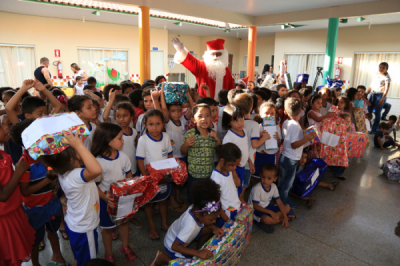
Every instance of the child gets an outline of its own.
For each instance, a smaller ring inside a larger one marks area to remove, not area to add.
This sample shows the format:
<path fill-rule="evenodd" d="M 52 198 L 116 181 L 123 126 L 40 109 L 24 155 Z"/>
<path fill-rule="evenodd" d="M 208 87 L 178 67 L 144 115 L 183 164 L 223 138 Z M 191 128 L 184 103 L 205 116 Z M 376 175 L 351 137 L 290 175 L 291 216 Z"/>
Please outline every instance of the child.
<path fill-rule="evenodd" d="M 70 146 L 58 154 L 48 155 L 42 157 L 46 165 L 50 167 L 59 174 L 59 182 L 68 201 L 68 210 L 65 217 L 65 225 L 74 257 L 77 266 L 83 266 L 89 260 L 96 258 L 98 246 L 98 240 L 97 227 L 99 223 L 99 196 L 94 179 L 101 174 L 102 168 L 95 158 L 83 144 L 79 137 L 70 131 L 69 134 L 64 131 L 64 136 L 66 140 L 65 144 Z M 81 165 L 85 166 L 82 169 Z"/>
<path fill-rule="evenodd" d="M 347 126 L 346 130 L 347 132 L 351 132 L 353 131 L 351 125 L 352 125 L 351 121 L 351 117 L 349 113 L 341 113 L 340 112 L 339 117 L 345 120 Z"/>
<path fill-rule="evenodd" d="M 116 226 L 110 218 L 107 211 L 107 205 L 112 205 L 108 191 L 112 182 L 115 182 L 132 177 L 131 166 L 130 160 L 126 154 L 121 151 L 124 144 L 123 131 L 120 126 L 108 122 L 104 122 L 97 127 L 93 135 L 93 144 L 91 147 L 91 152 L 96 158 L 102 169 L 101 176 L 95 181 L 99 182 L 98 187 L 98 191 L 100 199 L 100 226 L 102 229 L 102 236 L 105 249 L 105 259 L 111 262 L 115 262 L 112 250 L 112 236 L 113 230 Z M 129 246 L 129 224 L 126 222 L 119 225 L 120 237 L 122 241 L 122 246 L 119 250 L 125 255 L 126 261 L 133 261 L 136 259 L 136 255 Z"/>
<path fill-rule="evenodd" d="M 323 102 L 321 95 L 317 94 L 314 95 L 310 97 L 308 107 L 306 111 L 305 116 L 307 119 L 305 119 L 305 126 L 306 128 L 315 124 L 317 125 L 319 130 L 321 128 L 321 124 L 323 119 L 324 119 L 332 116 L 336 114 L 333 112 L 328 112 L 324 115 L 322 115 L 320 111 L 322 110 L 322 100 Z"/>
<path fill-rule="evenodd" d="M 134 90 L 134 86 L 132 82 L 124 82 L 126 83 L 122 83 L 121 86 L 122 94 L 126 95 L 127 96 Z"/>
<path fill-rule="evenodd" d="M 122 94 L 122 90 L 121 87 L 115 84 L 110 84 L 106 85 L 103 89 L 103 92 L 105 100 L 108 102 L 109 102 L 109 94 L 112 89 L 115 93 L 116 94 Z"/>
<path fill-rule="evenodd" d="M 169 158 L 173 158 L 173 152 L 170 139 L 168 134 L 163 132 L 162 131 L 164 124 L 164 114 L 159 110 L 153 109 L 146 112 L 143 117 L 143 123 L 147 131 L 139 138 L 136 155 L 138 165 L 141 175 L 145 176 L 149 175 L 145 167 L 149 163 Z M 162 223 L 161 229 L 166 231 L 169 227 L 167 220 L 167 208 L 166 199 L 171 195 L 171 185 L 169 182 L 168 184 L 160 185 L 160 191 L 149 203 L 144 206 L 146 216 L 150 226 L 150 238 L 154 240 L 159 239 L 159 236 L 153 218 L 153 203 L 158 201 L 161 215 Z"/>
<path fill-rule="evenodd" d="M 228 99 L 228 93 L 229 91 L 225 89 L 222 89 L 218 94 L 219 103 L 218 108 L 218 119 L 219 117 L 217 124 L 217 132 L 220 139 L 223 139 L 224 135 L 225 137 L 226 132 L 227 131 L 222 128 L 222 118 L 223 112 L 226 106 L 229 104 Z"/>
<path fill-rule="evenodd" d="M 284 122 L 282 128 L 284 142 L 282 151 L 279 162 L 280 173 L 279 188 L 279 194 L 281 197 L 284 204 L 289 204 L 294 207 L 296 206 L 289 201 L 289 192 L 295 177 L 297 164 L 301 157 L 303 145 L 316 137 L 316 133 L 314 132 L 304 135 L 298 120 L 300 119 L 301 105 L 299 99 L 289 98 L 285 101 L 285 108 L 284 113 L 290 118 Z"/>
<path fill-rule="evenodd" d="M 273 137 L 278 143 L 278 149 L 267 150 L 265 146 L 265 141 L 257 150 L 255 161 L 255 171 L 254 176 L 260 179 L 261 170 L 263 165 L 267 163 L 276 163 L 276 155 L 282 143 L 281 142 L 282 137 L 281 132 L 280 126 L 276 125 L 277 132 Z M 276 110 L 275 105 L 271 102 L 264 102 L 260 107 L 260 114 L 261 118 L 273 117 L 276 118 Z M 264 131 L 262 123 L 259 127 L 259 131 L 260 133 Z M 268 139 L 272 137 L 268 133 L 267 132 Z"/>
<path fill-rule="evenodd" d="M 350 112 L 351 110 L 351 104 L 349 100 L 346 96 L 339 96 L 337 105 L 338 109 L 342 112 Z"/>
<path fill-rule="evenodd" d="M 328 102 L 329 97 L 330 99 L 330 94 L 331 92 L 329 88 L 324 87 L 322 88 L 321 88 L 318 94 L 321 96 L 322 101 L 322 105 L 319 111 L 319 113 L 323 116 L 327 115 L 328 114 L 330 109 L 331 109 L 332 104 Z"/>
<path fill-rule="evenodd" d="M 233 143 L 227 143 L 221 146 L 217 146 L 216 150 L 217 154 L 219 160 L 217 165 L 211 175 L 211 180 L 215 181 L 220 186 L 221 190 L 221 199 L 222 209 L 219 220 L 217 218 L 217 226 L 222 227 L 224 223 L 230 220 L 234 220 L 236 215 L 239 210 L 241 205 L 241 201 L 238 196 L 237 192 L 237 188 L 240 184 L 238 179 L 234 180 L 233 174 L 241 160 L 242 155 L 241 151 L 237 145 Z"/>
<path fill-rule="evenodd" d="M 181 148 L 181 152 L 183 155 L 188 154 L 188 177 L 187 181 L 188 197 L 189 203 L 192 203 L 190 195 L 190 191 L 193 184 L 197 179 L 210 177 L 211 174 L 214 168 L 214 161 L 215 147 L 221 144 L 221 141 L 216 132 L 209 127 L 211 120 L 211 110 L 209 106 L 205 104 L 199 104 L 194 107 L 192 111 L 196 124 L 195 128 L 189 130 L 185 134 Z"/>
<path fill-rule="evenodd" d="M 154 109 L 154 107 L 153 98 L 151 94 L 152 90 L 156 90 L 155 89 L 154 87 L 151 87 L 144 89 L 141 96 L 143 101 L 144 110 L 147 111 Z M 146 127 L 142 120 L 143 120 L 145 113 L 142 114 L 137 117 L 136 128 L 139 136 L 143 135 L 145 133 Z"/>
<path fill-rule="evenodd" d="M 392 138 L 388 136 L 387 137 L 387 132 L 390 128 L 390 127 L 387 123 L 383 122 L 382 121 L 379 125 L 379 130 L 375 133 L 374 140 L 374 146 L 383 150 L 386 150 L 386 148 L 392 146 L 392 145 L 395 146 L 399 147 L 400 145 L 400 144 L 396 144 Z"/>
<path fill-rule="evenodd" d="M 221 193 L 220 186 L 210 179 L 206 178 L 197 182 L 192 191 L 192 196 L 194 203 L 170 226 L 164 240 L 164 245 L 167 252 L 173 259 L 197 257 L 204 260 L 208 259 L 213 256 L 213 253 L 207 249 L 199 250 L 214 233 L 219 236 L 223 234 L 222 229 L 217 228 L 214 224 L 217 218 L 221 214 L 220 201 Z M 147 264 L 156 266 L 168 264 L 171 259 L 164 254 L 158 251 L 153 263 Z M 189 248 L 188 245 L 196 239 L 198 239 L 196 249 Z"/>
<path fill-rule="evenodd" d="M 135 114 L 132 121 L 133 121 L 133 124 L 136 128 L 136 123 L 139 116 L 143 114 L 144 114 L 144 106 L 142 96 L 142 90 L 140 89 L 138 89 L 131 92 L 130 92 L 128 96 L 131 103 L 135 112 Z"/>
<path fill-rule="evenodd" d="M 390 135 L 393 131 L 393 136 L 394 142 L 397 142 L 396 137 L 396 129 L 395 124 L 397 120 L 397 117 L 395 115 L 391 115 L 390 117 L 389 115 L 389 119 L 388 124 L 390 128 L 389 129 L 387 132 L 387 135 Z"/>
<path fill-rule="evenodd" d="M 244 128 L 246 129 L 247 133 L 247 141 L 249 156 L 250 160 L 248 162 L 245 167 L 245 171 L 243 185 L 243 191 L 250 186 L 251 175 L 255 173 L 255 166 L 254 164 L 256 149 L 263 145 L 270 137 L 268 133 L 262 129 L 261 133 L 259 124 L 255 121 L 250 119 L 250 115 L 253 105 L 253 97 L 246 93 L 237 95 L 234 100 L 234 105 L 238 106 L 242 109 L 245 114 Z"/>
<path fill-rule="evenodd" d="M 275 164 L 271 163 L 267 163 L 263 165 L 260 176 L 261 182 L 254 186 L 250 194 L 248 202 L 249 204 L 253 203 L 254 209 L 254 222 L 261 227 L 259 228 L 262 229 L 265 227 L 261 224 L 272 225 L 281 223 L 284 228 L 289 228 L 289 222 L 296 218 L 294 214 L 287 215 L 290 211 L 290 206 L 286 204 L 284 205 L 281 199 L 280 200 L 278 189 L 274 182 L 276 182 L 278 178 L 278 168 Z M 270 205 L 271 199 L 274 198 L 277 205 Z"/>
<path fill-rule="evenodd" d="M 208 105 L 209 107 L 210 105 L 211 113 L 211 122 L 210 126 L 213 130 L 217 131 L 218 124 L 219 118 L 218 113 L 219 115 L 219 110 L 218 103 L 217 101 L 210 97 L 207 97 L 196 100 L 196 104 L 198 104 L 203 103 Z"/>
<path fill-rule="evenodd" d="M 91 121 L 96 118 L 96 111 L 93 105 L 93 101 L 92 100 L 89 96 L 85 95 L 76 95 L 72 97 L 71 97 L 68 102 L 68 111 L 71 112 L 75 112 L 78 116 L 85 124 L 90 133 L 90 134 L 83 142 L 85 146 L 88 150 L 90 150 L 92 143 L 93 132 L 95 131 L 96 127 L 97 126 L 93 123 Z"/>
<path fill-rule="evenodd" d="M 248 132 L 244 127 L 244 118 L 245 114 L 241 108 L 232 104 L 225 108 L 224 113 L 222 119 L 222 124 L 223 128 L 228 130 L 228 131 L 223 140 L 223 144 L 231 142 L 237 145 L 242 152 L 242 156 L 240 162 L 240 164 L 236 167 L 236 171 L 233 175 L 235 179 L 238 178 L 240 179 L 240 184 L 238 187 L 238 195 L 243 199 L 242 193 L 243 191 L 243 184 L 245 172 L 245 167 L 247 162 L 251 162 L 250 166 L 253 168 L 249 170 L 254 173 L 254 166 L 252 162 L 249 157 L 249 149 L 247 137 Z"/>
<path fill-rule="evenodd" d="M 368 112 L 368 106 L 371 105 L 368 101 L 366 97 L 365 98 L 366 92 L 366 87 L 362 85 L 358 85 L 360 86 L 357 86 L 357 90 L 359 94 L 358 98 L 361 100 L 357 101 L 354 101 L 355 108 L 356 107 L 362 107 L 364 111 L 365 114 L 369 113 Z"/>
<path fill-rule="evenodd" d="M 277 87 L 277 91 L 279 95 L 279 97 L 283 98 L 284 99 L 285 99 L 289 91 L 288 90 L 285 84 L 279 84 Z"/>
<path fill-rule="evenodd" d="M 102 117 L 100 103 L 96 100 L 92 98 L 93 107 L 94 107 L 96 114 L 96 118 L 90 121 L 90 122 L 95 124 L 97 127 L 100 123 L 104 122 Z"/>
<path fill-rule="evenodd" d="M 103 121 L 106 122 L 110 122 L 114 124 L 117 124 L 115 113 L 115 106 L 119 103 L 130 103 L 129 99 L 126 95 L 122 94 L 115 94 L 115 93 L 114 89 L 111 89 L 109 93 L 109 101 L 102 115 Z M 133 128 L 133 121 L 131 120 L 128 125 Z"/>
<path fill-rule="evenodd" d="M 81 76 L 77 76 L 76 79 L 76 83 L 73 90 L 73 95 L 84 95 L 83 90 L 84 86 L 83 82 L 84 84 L 83 77 Z"/>
<path fill-rule="evenodd" d="M 299 91 L 300 95 L 302 108 L 305 113 L 307 106 L 308 108 L 308 101 L 312 94 L 312 90 L 309 90 L 305 88 L 304 88 Z"/>
<path fill-rule="evenodd" d="M 19 163 L 16 167 L 16 174 L 14 174 L 14 170 L 11 158 L 5 151 L 0 149 L 0 215 L 1 219 L 0 234 L 0 265 L 19 265 L 23 262 L 29 261 L 32 247 L 35 241 L 35 232 L 29 223 L 22 206 L 22 197 L 19 189 L 17 188 L 23 173 L 24 172 L 18 173 L 21 169 Z M 6 143 L 10 140 L 10 135 L 7 127 L 1 124 L 0 125 L 0 145 Z"/>
<path fill-rule="evenodd" d="M 372 117 L 373 117 L 371 113 L 367 113 L 366 116 L 367 119 L 370 125 L 370 128 L 372 128 L 372 121 L 371 123 Z M 400 119 L 397 123 L 397 126 L 399 126 Z"/>

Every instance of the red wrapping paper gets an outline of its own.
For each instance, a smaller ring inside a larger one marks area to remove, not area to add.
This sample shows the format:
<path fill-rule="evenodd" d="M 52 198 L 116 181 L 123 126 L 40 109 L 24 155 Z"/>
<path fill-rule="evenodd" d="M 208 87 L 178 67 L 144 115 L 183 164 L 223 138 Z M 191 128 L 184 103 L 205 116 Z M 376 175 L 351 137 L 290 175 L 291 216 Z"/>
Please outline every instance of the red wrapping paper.
<path fill-rule="evenodd" d="M 358 132 L 352 133 L 349 132 L 347 137 L 348 157 L 351 158 L 362 158 L 364 154 L 366 146 L 367 146 L 368 135 L 362 132 Z"/>
<path fill-rule="evenodd" d="M 154 181 L 156 183 L 160 182 L 164 177 L 165 176 L 169 174 L 174 182 L 178 185 L 183 185 L 186 181 L 188 174 L 186 163 L 176 158 L 174 158 L 177 162 L 178 163 L 178 167 L 160 170 L 157 170 L 151 167 L 151 165 L 149 162 L 146 166 L 146 169 L 149 174 Z"/>
<path fill-rule="evenodd" d="M 157 194 L 160 189 L 159 187 L 150 176 L 145 176 L 143 177 L 137 177 L 119 181 L 111 184 L 108 193 L 110 193 L 110 197 L 115 207 L 114 208 L 108 207 L 108 212 L 113 222 L 118 225 L 126 222 L 135 215 L 139 208 L 149 201 Z M 128 214 L 122 217 L 117 217 L 118 207 L 120 197 L 136 194 L 143 193 L 136 197 L 132 207 L 132 211 Z"/>

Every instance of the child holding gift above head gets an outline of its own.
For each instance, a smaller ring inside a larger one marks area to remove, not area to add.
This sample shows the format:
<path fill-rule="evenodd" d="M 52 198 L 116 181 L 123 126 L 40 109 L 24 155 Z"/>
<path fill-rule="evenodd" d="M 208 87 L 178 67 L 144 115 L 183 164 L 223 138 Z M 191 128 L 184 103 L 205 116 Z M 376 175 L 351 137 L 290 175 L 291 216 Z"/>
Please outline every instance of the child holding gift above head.
<path fill-rule="evenodd" d="M 222 227 L 224 223 L 230 220 L 234 220 L 241 206 L 241 202 L 237 193 L 237 189 L 240 185 L 240 180 L 236 177 L 232 176 L 240 162 L 242 156 L 242 152 L 236 144 L 232 143 L 227 143 L 223 145 L 217 146 L 216 150 L 219 161 L 211 176 L 211 179 L 221 186 L 221 197 L 222 211 L 220 216 L 217 220 L 217 226 Z"/>
<path fill-rule="evenodd" d="M 1 219 L 0 234 L 0 265 L 21 265 L 22 262 L 29 261 L 32 247 L 35 241 L 35 231 L 29 223 L 22 206 L 22 196 L 18 186 L 24 171 L 18 163 L 14 172 L 12 160 L 10 156 L 0 149 L 0 215 Z M 0 144 L 6 143 L 10 140 L 10 136 L 8 128 L 0 123 Z"/>
<path fill-rule="evenodd" d="M 211 118 L 211 110 L 209 106 L 205 104 L 198 104 L 193 109 L 193 119 L 196 123 L 196 127 L 186 132 L 181 149 L 182 154 L 188 154 L 188 177 L 187 181 L 188 197 L 189 203 L 192 203 L 190 195 L 191 195 L 190 191 L 195 181 L 204 178 L 208 178 L 211 174 L 214 168 L 214 161 L 215 147 L 222 143 L 216 132 L 210 128 Z"/>
<path fill-rule="evenodd" d="M 305 116 L 307 119 L 305 119 L 305 126 L 306 128 L 315 124 L 316 124 L 319 130 L 320 130 L 323 119 L 324 119 L 332 116 L 336 114 L 333 112 L 329 112 L 324 115 L 321 114 L 322 104 L 322 99 L 321 95 L 317 94 L 310 96 L 308 107 L 306 111 Z"/>
<path fill-rule="evenodd" d="M 121 151 L 124 145 L 123 132 L 122 128 L 118 125 L 113 124 L 109 122 L 104 122 L 97 127 L 93 135 L 93 144 L 91 148 L 91 152 L 96 158 L 102 169 L 101 176 L 95 181 L 100 182 L 98 186 L 98 191 L 100 199 L 100 225 L 102 229 L 102 236 L 105 249 L 105 259 L 111 262 L 115 263 L 115 262 L 112 250 L 112 236 L 113 230 L 116 226 L 108 214 L 107 209 L 108 204 L 109 206 L 114 207 L 108 192 L 111 183 L 132 177 L 131 166 L 130 160 L 126 154 Z M 122 246 L 120 250 L 125 256 L 126 260 L 131 261 L 135 260 L 136 256 L 129 245 L 129 225 L 127 222 L 119 225 L 120 236 L 122 241 Z"/>
<path fill-rule="evenodd" d="M 294 214 L 289 214 L 290 210 L 290 206 L 286 204 L 284 205 L 280 198 L 277 186 L 273 183 L 278 179 L 278 168 L 275 164 L 267 163 L 263 165 L 260 176 L 261 182 L 254 186 L 249 197 L 249 204 L 253 203 L 254 209 L 254 222 L 263 230 L 271 234 L 271 228 L 264 225 L 272 225 L 281 223 L 284 228 L 289 227 L 289 222 L 296 218 Z M 271 199 L 274 198 L 277 205 L 270 205 Z"/>
<path fill-rule="evenodd" d="M 168 134 L 162 131 L 164 124 L 164 114 L 159 110 L 153 109 L 144 113 L 143 122 L 146 128 L 146 132 L 139 138 L 136 155 L 136 158 L 138 162 L 138 167 L 140 172 L 144 177 L 149 175 L 146 169 L 146 165 L 152 162 L 162 160 L 169 158 L 173 158 L 173 152 L 170 139 Z M 154 240 L 159 239 L 159 237 L 153 217 L 153 203 L 158 201 L 160 210 L 162 224 L 161 226 L 162 230 L 168 230 L 169 226 L 167 220 L 167 205 L 166 200 L 171 194 L 172 187 L 170 183 L 166 184 L 160 186 L 160 190 L 152 200 L 144 206 L 145 213 L 150 227 L 150 238 Z"/>
<path fill-rule="evenodd" d="M 169 257 L 158 251 L 155 259 L 146 265 L 156 266 L 168 264 L 171 259 L 188 258 L 197 257 L 204 260 L 210 259 L 214 254 L 208 249 L 198 250 L 215 234 L 221 236 L 223 233 L 222 229 L 217 228 L 214 224 L 222 212 L 220 207 L 221 187 L 213 181 L 207 178 L 198 181 L 191 191 L 192 195 L 193 203 L 170 227 L 164 239 L 164 245 Z M 196 249 L 189 248 L 188 245 L 195 240 L 198 240 Z"/>

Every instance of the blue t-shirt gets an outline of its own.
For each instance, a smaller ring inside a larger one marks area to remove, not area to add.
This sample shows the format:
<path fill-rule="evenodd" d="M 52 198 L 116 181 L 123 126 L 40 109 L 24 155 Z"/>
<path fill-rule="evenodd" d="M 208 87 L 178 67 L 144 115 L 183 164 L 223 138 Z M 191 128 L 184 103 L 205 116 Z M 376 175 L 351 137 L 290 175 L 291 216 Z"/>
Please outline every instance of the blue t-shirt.
<path fill-rule="evenodd" d="M 374 137 L 374 146 L 378 148 L 380 148 L 380 145 L 378 139 L 379 137 L 384 138 L 384 133 L 382 131 L 378 130 L 377 130 Z M 382 146 L 383 144 L 385 141 L 386 140 L 382 139 Z"/>

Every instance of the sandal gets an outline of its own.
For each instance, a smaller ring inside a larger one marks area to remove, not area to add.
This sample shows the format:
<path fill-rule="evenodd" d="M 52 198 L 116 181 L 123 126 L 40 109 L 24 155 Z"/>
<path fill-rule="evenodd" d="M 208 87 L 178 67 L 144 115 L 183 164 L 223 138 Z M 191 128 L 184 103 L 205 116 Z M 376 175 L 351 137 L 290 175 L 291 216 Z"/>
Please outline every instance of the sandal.
<path fill-rule="evenodd" d="M 115 266 L 116 266 L 114 256 L 112 255 L 107 257 L 106 256 L 104 257 L 105 259 L 106 260 L 113 264 Z"/>
<path fill-rule="evenodd" d="M 132 250 L 128 244 L 128 247 L 125 248 L 121 247 L 120 250 L 125 256 L 126 260 L 129 261 L 134 261 L 137 257 L 137 256 Z M 129 253 L 125 253 L 128 251 L 130 251 Z"/>
<path fill-rule="evenodd" d="M 316 201 L 315 199 L 309 199 L 305 202 L 307 202 L 307 206 L 310 210 L 312 208 Z"/>
<path fill-rule="evenodd" d="M 297 216 L 293 214 L 289 214 L 288 214 L 287 218 L 288 216 L 288 221 L 290 222 L 294 220 L 296 217 Z M 292 216 L 290 218 L 289 215 Z"/>
<path fill-rule="evenodd" d="M 334 182 L 330 184 L 329 189 L 332 191 L 334 191 L 339 183 L 340 182 Z"/>
<path fill-rule="evenodd" d="M 69 240 L 68 234 L 67 234 L 65 230 L 63 230 L 59 229 L 59 231 L 61 235 L 61 237 L 65 240 Z M 66 238 L 65 236 L 66 234 Z"/>

